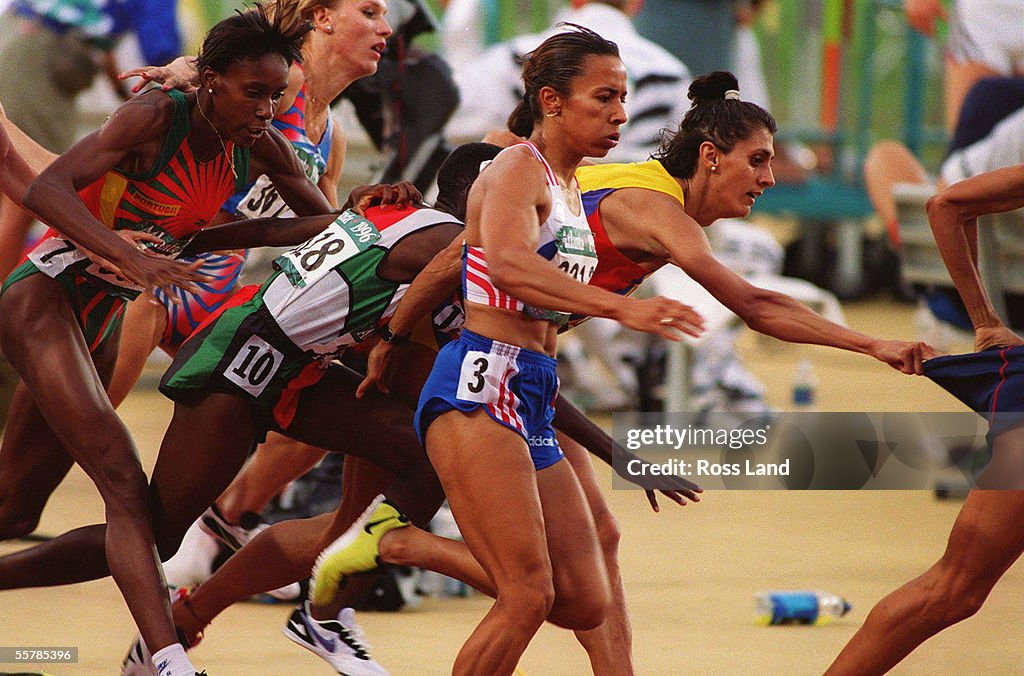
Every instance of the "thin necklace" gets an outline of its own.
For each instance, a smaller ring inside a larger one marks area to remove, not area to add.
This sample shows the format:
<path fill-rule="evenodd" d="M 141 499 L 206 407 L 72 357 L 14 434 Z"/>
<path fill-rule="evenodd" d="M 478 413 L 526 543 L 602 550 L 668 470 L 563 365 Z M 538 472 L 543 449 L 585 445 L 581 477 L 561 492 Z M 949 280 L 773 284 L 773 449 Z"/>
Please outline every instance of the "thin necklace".
<path fill-rule="evenodd" d="M 308 71 L 304 72 L 306 96 L 310 103 L 321 105 L 327 107 L 327 102 L 313 95 L 313 87 Z"/>
<path fill-rule="evenodd" d="M 197 107 L 201 115 L 215 133 L 222 147 L 222 151 L 228 162 L 234 179 L 237 181 L 238 177 L 236 172 L 233 154 L 229 155 L 226 148 L 226 145 L 220 133 L 207 116 L 203 110 L 198 95 L 197 98 Z"/>

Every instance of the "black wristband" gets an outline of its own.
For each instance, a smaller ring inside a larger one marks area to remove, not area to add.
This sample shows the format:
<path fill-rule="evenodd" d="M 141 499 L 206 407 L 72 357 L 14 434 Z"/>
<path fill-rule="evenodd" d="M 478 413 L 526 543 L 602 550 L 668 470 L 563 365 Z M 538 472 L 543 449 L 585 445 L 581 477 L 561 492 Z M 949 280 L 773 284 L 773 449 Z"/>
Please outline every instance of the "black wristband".
<path fill-rule="evenodd" d="M 409 342 L 412 334 L 402 335 L 398 335 L 393 332 L 387 323 L 378 328 L 378 332 L 382 341 L 394 345 L 401 345 Z"/>

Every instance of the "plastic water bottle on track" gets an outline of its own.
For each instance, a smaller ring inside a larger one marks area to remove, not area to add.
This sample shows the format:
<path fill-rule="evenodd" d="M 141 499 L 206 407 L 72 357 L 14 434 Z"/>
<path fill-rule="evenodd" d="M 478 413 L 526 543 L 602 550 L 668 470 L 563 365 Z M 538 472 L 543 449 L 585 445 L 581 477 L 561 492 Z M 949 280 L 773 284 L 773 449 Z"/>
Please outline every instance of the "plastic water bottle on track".
<path fill-rule="evenodd" d="M 758 593 L 755 597 L 758 624 L 773 625 L 798 624 L 802 625 L 823 624 L 844 616 L 852 609 L 851 604 L 839 596 L 822 592 L 808 591 L 773 591 Z"/>
<path fill-rule="evenodd" d="M 812 362 L 808 359 L 802 359 L 799 363 L 792 384 L 792 403 L 794 411 L 813 411 L 816 403 L 816 395 L 817 379 L 814 372 Z"/>

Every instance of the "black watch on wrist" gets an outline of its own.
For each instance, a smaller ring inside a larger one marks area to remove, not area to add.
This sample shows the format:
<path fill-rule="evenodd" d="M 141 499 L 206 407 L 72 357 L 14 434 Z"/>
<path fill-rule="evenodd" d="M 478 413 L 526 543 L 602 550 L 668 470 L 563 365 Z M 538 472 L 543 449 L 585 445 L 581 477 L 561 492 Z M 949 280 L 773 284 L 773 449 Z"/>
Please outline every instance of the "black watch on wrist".
<path fill-rule="evenodd" d="M 393 332 L 387 323 L 379 327 L 378 331 L 380 338 L 383 342 L 394 345 L 401 345 L 406 343 L 411 339 L 411 334 L 403 335 L 398 335 Z"/>

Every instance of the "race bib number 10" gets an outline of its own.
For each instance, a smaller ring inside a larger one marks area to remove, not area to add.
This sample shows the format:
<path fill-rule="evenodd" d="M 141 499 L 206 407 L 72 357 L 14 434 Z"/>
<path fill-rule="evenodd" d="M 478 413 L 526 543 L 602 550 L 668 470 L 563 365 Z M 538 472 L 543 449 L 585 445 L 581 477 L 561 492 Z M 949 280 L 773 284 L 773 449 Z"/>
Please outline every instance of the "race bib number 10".
<path fill-rule="evenodd" d="M 254 397 L 259 397 L 270 382 L 284 360 L 284 355 L 274 347 L 258 336 L 250 337 L 238 352 L 224 373 L 224 377 Z"/>
<path fill-rule="evenodd" d="M 277 258 L 274 264 L 283 271 L 294 287 L 305 287 L 313 284 L 339 265 L 369 248 L 381 238 L 379 231 L 371 222 L 352 211 L 345 211 L 330 225 L 323 231 L 301 245 Z"/>

